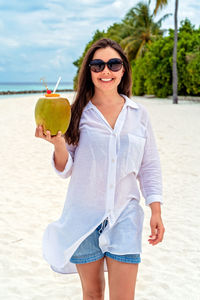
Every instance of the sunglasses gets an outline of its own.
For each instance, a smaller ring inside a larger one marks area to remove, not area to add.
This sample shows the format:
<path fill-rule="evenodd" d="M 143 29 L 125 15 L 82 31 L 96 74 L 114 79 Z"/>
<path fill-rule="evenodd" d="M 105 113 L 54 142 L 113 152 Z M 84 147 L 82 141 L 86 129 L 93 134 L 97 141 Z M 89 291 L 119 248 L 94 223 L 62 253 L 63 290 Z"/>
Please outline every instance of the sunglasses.
<path fill-rule="evenodd" d="M 103 71 L 105 67 L 106 64 L 108 68 L 108 69 L 114 72 L 115 72 L 119 71 L 122 67 L 123 63 L 121 59 L 117 58 L 112 58 L 114 59 L 111 59 L 107 62 L 102 61 L 104 60 L 98 59 L 92 60 L 89 65 L 89 66 L 91 70 L 92 71 L 97 73 Z"/>

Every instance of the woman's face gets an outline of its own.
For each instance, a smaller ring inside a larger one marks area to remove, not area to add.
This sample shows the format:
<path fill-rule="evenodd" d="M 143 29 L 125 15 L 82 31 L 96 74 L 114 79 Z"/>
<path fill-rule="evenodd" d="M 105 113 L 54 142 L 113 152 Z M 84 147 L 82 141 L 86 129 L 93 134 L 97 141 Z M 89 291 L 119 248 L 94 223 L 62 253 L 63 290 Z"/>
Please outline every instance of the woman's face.
<path fill-rule="evenodd" d="M 105 67 L 103 71 L 97 73 L 92 71 L 91 72 L 91 76 L 95 89 L 98 89 L 104 91 L 110 91 L 112 90 L 116 92 L 117 88 L 120 83 L 123 76 L 125 70 L 123 64 L 122 67 L 119 71 L 115 72 L 111 71 L 106 64 Z M 93 56 L 92 60 L 99 59 L 104 60 L 102 61 L 107 62 L 111 59 L 116 58 L 122 59 L 118 53 L 117 51 L 110 47 L 106 47 L 106 48 L 97 49 Z M 105 79 L 110 80 L 108 81 L 102 81 Z"/>

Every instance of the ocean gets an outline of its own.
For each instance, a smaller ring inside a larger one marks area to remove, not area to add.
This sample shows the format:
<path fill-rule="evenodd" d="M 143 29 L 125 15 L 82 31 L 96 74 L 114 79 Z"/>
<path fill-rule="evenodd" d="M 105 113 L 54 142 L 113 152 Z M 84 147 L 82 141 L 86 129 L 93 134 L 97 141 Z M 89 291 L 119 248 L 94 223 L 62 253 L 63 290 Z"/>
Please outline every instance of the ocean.
<path fill-rule="evenodd" d="M 17 82 L 9 83 L 5 82 L 7 83 L 0 83 L 0 92 L 4 92 L 11 91 L 11 92 L 16 91 L 22 91 L 41 90 L 45 90 L 45 86 L 40 82 Z M 63 82 L 61 81 L 58 87 L 58 89 L 73 89 L 73 83 L 69 82 Z M 56 84 L 56 82 L 50 82 L 52 83 L 48 83 L 48 89 L 53 90 Z"/>

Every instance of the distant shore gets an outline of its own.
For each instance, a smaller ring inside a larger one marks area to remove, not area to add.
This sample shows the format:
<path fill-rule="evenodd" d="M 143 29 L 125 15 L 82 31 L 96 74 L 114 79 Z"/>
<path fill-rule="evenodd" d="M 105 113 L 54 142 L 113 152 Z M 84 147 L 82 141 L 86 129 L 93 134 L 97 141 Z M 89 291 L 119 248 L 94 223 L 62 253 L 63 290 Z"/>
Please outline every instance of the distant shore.
<path fill-rule="evenodd" d="M 0 96 L 3 95 L 10 95 L 25 94 L 46 93 L 46 89 L 42 90 L 31 90 L 13 91 L 0 91 Z M 187 96 L 179 95 L 178 98 L 178 100 L 180 100 L 200 102 L 200 96 Z M 145 94 L 147 95 L 139 96 L 140 97 L 151 99 L 161 99 L 162 101 L 162 98 L 159 98 L 154 95 L 149 95 Z M 59 89 L 55 91 L 58 92 L 76 92 L 72 89 Z M 173 97 L 172 95 L 165 98 L 166 99 L 173 99 Z M 132 97 L 139 97 L 134 95 L 133 95 Z"/>
<path fill-rule="evenodd" d="M 193 101 L 200 102 L 200 96 L 190 96 L 178 95 L 178 100 Z M 162 100 L 163 99 L 161 98 L 159 98 L 154 95 L 145 95 L 142 97 L 146 98 L 153 99 L 157 98 Z M 163 98 L 164 99 L 171 99 L 172 101 L 173 97 L 171 94 L 170 96 L 169 96 L 165 98 Z"/>
<path fill-rule="evenodd" d="M 0 91 L 0 95 L 7 95 L 22 94 L 28 94 L 41 93 L 45 93 L 46 91 L 46 89 L 42 90 L 32 90 L 16 91 Z M 59 89 L 55 92 L 72 92 L 75 90 L 71 89 Z"/>

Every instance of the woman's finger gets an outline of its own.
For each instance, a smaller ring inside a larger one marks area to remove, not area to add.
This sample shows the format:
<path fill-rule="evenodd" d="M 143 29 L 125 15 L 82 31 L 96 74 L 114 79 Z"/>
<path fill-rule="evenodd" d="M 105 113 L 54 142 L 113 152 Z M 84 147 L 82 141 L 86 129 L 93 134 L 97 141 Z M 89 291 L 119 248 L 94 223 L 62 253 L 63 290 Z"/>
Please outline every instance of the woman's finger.
<path fill-rule="evenodd" d="M 43 127 L 40 125 L 38 129 L 38 134 L 40 138 L 44 138 Z"/>
<path fill-rule="evenodd" d="M 60 137 L 62 136 L 62 132 L 60 131 L 58 131 L 57 136 Z"/>
<path fill-rule="evenodd" d="M 46 133 L 46 139 L 49 141 L 51 141 L 51 134 L 49 130 L 47 130 Z"/>
<path fill-rule="evenodd" d="M 35 132 L 35 137 L 39 137 L 39 131 L 37 126 Z"/>
<path fill-rule="evenodd" d="M 153 240 L 151 235 L 150 237 L 152 238 L 148 240 L 150 244 L 155 245 L 161 242 L 162 242 L 165 229 L 163 228 L 165 227 L 162 227 L 158 229 L 158 233 L 156 234 L 156 238 L 154 239 Z"/>

